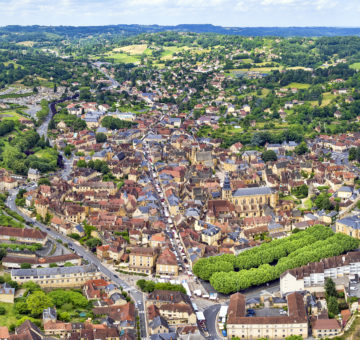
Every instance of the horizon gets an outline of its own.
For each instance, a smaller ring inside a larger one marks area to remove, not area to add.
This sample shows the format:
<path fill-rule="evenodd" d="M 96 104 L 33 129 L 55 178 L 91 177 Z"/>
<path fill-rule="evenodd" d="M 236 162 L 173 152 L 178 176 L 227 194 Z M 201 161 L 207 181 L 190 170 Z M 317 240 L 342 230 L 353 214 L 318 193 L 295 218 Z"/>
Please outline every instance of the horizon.
<path fill-rule="evenodd" d="M 210 23 L 215 26 L 232 27 L 358 27 L 358 17 L 360 13 L 360 4 L 355 0 L 250 0 L 118 0 L 60 0 L 55 3 L 48 0 L 0 0 L 0 10 L 3 14 L 2 26 L 14 25 L 29 26 L 33 25 L 48 26 L 102 26 L 123 24 L 132 25 L 153 25 L 166 26 L 184 24 L 203 24 Z"/>
<path fill-rule="evenodd" d="M 309 26 L 311 25 L 303 26 L 249 26 L 251 25 L 245 26 L 231 26 L 217 25 L 210 23 L 189 23 L 185 24 L 183 23 L 171 25 L 163 25 L 154 23 L 152 24 L 142 24 L 132 23 L 128 24 L 120 23 L 115 24 L 111 24 L 91 25 L 56 25 L 28 24 L 24 25 L 20 24 L 16 24 L 0 25 L 0 27 L 12 27 L 10 26 L 29 27 L 35 26 L 44 27 L 95 27 L 118 26 L 136 26 L 134 25 L 141 26 L 151 26 L 166 27 L 189 26 L 208 26 L 228 28 L 260 28 L 258 29 L 267 28 L 282 28 L 286 29 L 291 28 L 331 28 L 342 29 L 340 28 L 349 29 L 360 29 L 360 25 L 356 26 L 323 26 L 325 25 L 317 26 Z"/>

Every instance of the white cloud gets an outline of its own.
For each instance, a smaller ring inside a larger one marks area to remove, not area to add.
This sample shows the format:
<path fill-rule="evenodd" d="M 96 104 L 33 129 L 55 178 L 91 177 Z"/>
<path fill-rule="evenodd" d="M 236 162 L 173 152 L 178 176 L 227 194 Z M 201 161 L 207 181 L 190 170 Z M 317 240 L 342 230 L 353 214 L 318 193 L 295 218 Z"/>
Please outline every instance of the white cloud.
<path fill-rule="evenodd" d="M 57 0 L 0 0 L 1 25 L 13 24 L 94 25 L 126 23 L 165 24 L 194 23 L 210 23 L 227 26 L 263 26 L 292 25 L 330 25 L 334 23 L 346 25 L 358 25 L 357 15 L 360 10 L 359 0 Z M 341 13 L 342 19 L 337 20 Z"/>

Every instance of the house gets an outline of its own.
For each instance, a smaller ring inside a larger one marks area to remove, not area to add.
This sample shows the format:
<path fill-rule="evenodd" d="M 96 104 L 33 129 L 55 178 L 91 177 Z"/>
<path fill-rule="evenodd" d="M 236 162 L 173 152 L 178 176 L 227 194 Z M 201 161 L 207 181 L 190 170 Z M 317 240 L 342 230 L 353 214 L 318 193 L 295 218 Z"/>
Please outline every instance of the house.
<path fill-rule="evenodd" d="M 290 292 L 306 290 L 314 292 L 323 292 L 326 278 L 331 277 L 335 282 L 337 278 L 352 275 L 360 275 L 360 252 L 350 252 L 346 254 L 323 259 L 319 262 L 314 262 L 304 266 L 285 271 L 280 277 L 280 291 L 283 295 Z"/>
<path fill-rule="evenodd" d="M 307 338 L 308 334 L 308 322 L 304 302 L 302 295 L 298 293 L 294 293 L 287 295 L 287 299 L 288 315 L 272 316 L 262 316 L 246 317 L 246 302 L 245 297 L 242 293 L 237 293 L 232 295 L 231 294 L 227 317 L 227 328 L 228 338 L 237 337 L 247 339 L 253 339 L 262 338 L 275 339 L 288 337 L 292 335 L 302 336 L 303 338 Z"/>
<path fill-rule="evenodd" d="M 0 240 L 3 241 L 8 241 L 14 239 L 18 242 L 25 243 L 38 243 L 44 246 L 47 241 L 47 233 L 40 231 L 42 230 L 26 228 L 21 229 L 19 228 L 5 227 L 1 227 L 0 225 Z"/>
<path fill-rule="evenodd" d="M 157 316 L 150 322 L 149 323 L 149 331 L 151 335 L 154 334 L 166 333 L 169 332 L 169 327 L 168 323 L 165 318 L 164 318 L 161 316 Z"/>
<path fill-rule="evenodd" d="M 10 337 L 9 331 L 7 327 L 5 326 L 0 326 L 0 340 L 8 340 Z"/>
<path fill-rule="evenodd" d="M 360 237 L 360 215 L 352 215 L 354 216 L 349 216 L 342 219 L 336 221 L 336 232 L 345 234 L 359 239 Z"/>
<path fill-rule="evenodd" d="M 9 303 L 14 303 L 15 289 L 6 283 L 0 285 L 0 302 Z"/>
<path fill-rule="evenodd" d="M 40 173 L 38 169 L 29 168 L 28 173 L 28 174 L 27 178 L 31 181 L 38 181 L 40 178 Z"/>
<path fill-rule="evenodd" d="M 213 245 L 217 243 L 217 242 L 221 237 L 221 230 L 219 227 L 212 225 L 207 224 L 207 228 L 202 230 L 201 233 L 201 241 L 209 245 Z"/>
<path fill-rule="evenodd" d="M 159 275 L 174 276 L 178 276 L 178 266 L 176 258 L 176 255 L 172 252 L 171 252 L 169 248 L 166 248 L 160 255 L 157 260 L 156 263 L 156 274 Z"/>
<path fill-rule="evenodd" d="M 131 253 L 129 255 L 130 259 L 129 260 L 129 271 L 141 273 L 145 273 L 149 274 L 152 273 L 155 266 L 155 262 L 157 257 L 158 252 L 156 249 L 150 248 L 146 248 L 136 247 L 132 249 L 131 248 Z"/>
<path fill-rule="evenodd" d="M 312 324 L 312 334 L 314 338 L 331 338 L 336 336 L 340 334 L 342 329 L 339 323 L 336 319 L 316 319 Z"/>
<path fill-rule="evenodd" d="M 134 303 L 129 303 L 121 306 L 117 305 L 113 305 L 105 307 L 97 307 L 93 309 L 94 315 L 104 315 L 109 318 L 113 320 L 115 325 L 117 325 L 121 329 L 133 328 L 135 325 L 135 307 Z"/>

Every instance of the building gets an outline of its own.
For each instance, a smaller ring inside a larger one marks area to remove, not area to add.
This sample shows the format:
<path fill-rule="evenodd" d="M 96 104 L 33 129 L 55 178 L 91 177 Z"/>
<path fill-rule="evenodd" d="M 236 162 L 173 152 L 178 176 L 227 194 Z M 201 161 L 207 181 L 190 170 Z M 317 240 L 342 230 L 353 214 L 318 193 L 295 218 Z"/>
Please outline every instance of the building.
<path fill-rule="evenodd" d="M 152 273 L 155 267 L 155 263 L 157 256 L 158 253 L 156 249 L 150 248 L 146 248 L 136 247 L 131 250 L 131 252 L 129 255 L 129 270 L 134 272 L 143 273 L 149 274 Z"/>
<path fill-rule="evenodd" d="M 42 231 L 37 229 L 21 228 L 4 227 L 0 226 L 0 241 L 6 241 L 15 240 L 16 242 L 25 243 L 38 243 L 44 245 L 47 241 L 47 233 L 43 232 Z"/>
<path fill-rule="evenodd" d="M 175 303 L 171 302 L 173 303 L 164 304 L 159 307 L 159 311 L 162 316 L 168 321 L 169 325 L 195 325 L 197 321 L 196 315 L 192 305 L 180 303 Z"/>
<path fill-rule="evenodd" d="M 38 181 L 40 178 L 40 173 L 38 169 L 34 169 L 30 168 L 28 171 L 28 179 L 31 181 Z"/>
<path fill-rule="evenodd" d="M 264 338 L 273 339 L 284 338 L 293 335 L 303 336 L 303 338 L 307 338 L 308 334 L 308 325 L 305 307 L 302 295 L 298 293 L 292 293 L 287 296 L 288 315 L 257 317 L 259 316 L 250 317 L 246 317 L 246 304 L 245 295 L 239 293 L 231 295 L 227 318 L 227 327 L 228 337 L 238 337 L 242 339 L 253 339 Z"/>
<path fill-rule="evenodd" d="M 0 286 L 0 302 L 9 303 L 14 303 L 14 301 L 15 289 L 10 286 L 6 283 L 5 283 L 1 285 Z"/>
<path fill-rule="evenodd" d="M 174 276 L 178 276 L 178 266 L 175 254 L 171 252 L 169 248 L 166 248 L 160 255 L 157 260 L 156 263 L 156 274 L 159 275 Z"/>
<path fill-rule="evenodd" d="M 353 216 L 349 216 L 339 220 L 336 223 L 336 232 L 345 234 L 359 239 L 360 237 L 360 215 L 355 215 Z"/>
<path fill-rule="evenodd" d="M 236 211 L 239 215 L 239 217 L 247 217 L 262 216 L 264 212 L 265 208 L 269 206 L 274 208 L 278 202 L 278 194 L 268 187 L 263 187 L 241 188 L 233 191 L 231 188 L 230 181 L 228 177 L 226 177 L 223 184 L 222 193 L 222 200 L 228 200 L 234 204 Z"/>
<path fill-rule="evenodd" d="M 360 252 L 349 252 L 348 254 L 323 259 L 319 262 L 314 262 L 304 266 L 285 271 L 280 277 L 280 290 L 281 294 L 285 294 L 291 292 L 305 290 L 316 292 L 317 291 L 322 292 L 324 289 L 325 279 L 328 278 L 337 279 L 337 278 L 356 274 L 360 275 Z"/>
<path fill-rule="evenodd" d="M 161 316 L 156 316 L 149 324 L 149 331 L 151 335 L 154 334 L 166 333 L 169 332 L 169 327 L 168 323 L 165 318 L 164 318 Z"/>
<path fill-rule="evenodd" d="M 313 322 L 312 327 L 312 333 L 313 337 L 318 338 L 331 338 L 340 334 L 342 329 L 339 323 L 336 319 L 318 319 Z"/>
<path fill-rule="evenodd" d="M 50 264 L 56 264 L 59 266 L 63 266 L 67 263 L 71 263 L 72 265 L 79 266 L 81 265 L 81 257 L 75 254 L 71 253 L 72 254 L 67 254 L 48 257 L 43 258 L 18 256 L 6 255 L 2 260 L 2 265 L 7 268 L 16 268 L 20 269 L 22 264 L 26 263 L 31 265 L 31 268 L 35 268 L 40 267 L 38 268 L 50 267 Z"/>
<path fill-rule="evenodd" d="M 221 237 L 221 231 L 219 227 L 207 224 L 207 229 L 203 229 L 201 232 L 201 241 L 211 246 L 212 245 L 217 244 L 217 242 Z"/>
<path fill-rule="evenodd" d="M 152 305 L 154 305 L 160 308 L 163 305 L 172 304 L 170 303 L 185 305 L 191 305 L 191 301 L 189 297 L 181 292 L 177 291 L 163 290 L 154 290 L 153 292 L 149 294 L 146 302 L 147 306 Z"/>
<path fill-rule="evenodd" d="M 101 273 L 97 269 L 95 265 L 91 264 L 90 265 L 66 267 L 45 268 L 31 269 L 13 269 L 11 272 L 11 279 L 21 284 L 31 280 L 38 284 L 43 288 L 68 288 L 81 287 L 89 280 L 98 279 L 101 277 Z"/>

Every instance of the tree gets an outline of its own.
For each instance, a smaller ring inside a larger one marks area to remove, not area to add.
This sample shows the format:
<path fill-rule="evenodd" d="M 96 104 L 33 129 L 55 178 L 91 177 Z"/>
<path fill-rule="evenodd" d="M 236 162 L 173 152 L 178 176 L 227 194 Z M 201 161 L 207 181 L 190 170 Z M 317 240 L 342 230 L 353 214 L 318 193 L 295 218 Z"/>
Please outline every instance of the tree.
<path fill-rule="evenodd" d="M 317 208 L 323 210 L 330 210 L 332 206 L 328 196 L 327 192 L 321 192 L 316 198 L 314 202 Z"/>
<path fill-rule="evenodd" d="M 96 136 L 96 142 L 98 143 L 102 143 L 106 142 L 107 138 L 107 137 L 105 133 L 97 133 Z"/>
<path fill-rule="evenodd" d="M 21 269 L 31 269 L 31 264 L 27 263 L 22 263 L 21 265 Z"/>
<path fill-rule="evenodd" d="M 326 278 L 325 285 L 325 289 L 326 295 L 327 297 L 334 296 L 336 297 L 337 295 L 336 286 L 334 282 L 331 278 Z"/>
<path fill-rule="evenodd" d="M 100 239 L 96 238 L 91 238 L 86 241 L 86 245 L 91 249 L 95 248 L 96 247 L 101 245 L 102 243 Z"/>
<path fill-rule="evenodd" d="M 32 281 L 28 281 L 24 283 L 23 283 L 21 287 L 28 290 L 29 293 L 31 293 L 35 291 L 41 291 L 41 287 L 36 283 Z"/>
<path fill-rule="evenodd" d="M 304 142 L 302 142 L 294 148 L 296 149 L 294 150 L 297 155 L 302 155 L 308 152 L 309 150 L 307 146 L 306 142 L 302 141 Z"/>
<path fill-rule="evenodd" d="M 329 315 L 335 316 L 336 315 L 339 313 L 339 307 L 337 299 L 335 296 L 331 296 L 327 299 L 327 303 L 328 311 Z"/>
<path fill-rule="evenodd" d="M 65 157 L 66 155 L 67 157 L 71 155 L 71 147 L 68 145 L 67 145 L 64 150 Z"/>
<path fill-rule="evenodd" d="M 31 314 L 35 317 L 36 317 L 42 314 L 43 310 L 49 307 L 53 306 L 54 303 L 53 303 L 52 299 L 48 296 L 42 291 L 36 291 L 31 294 L 30 294 L 26 300 L 27 306 Z"/>
<path fill-rule="evenodd" d="M 0 307 L 0 315 L 5 315 L 6 311 L 5 307 L 1 306 Z"/>
<path fill-rule="evenodd" d="M 277 160 L 277 156 L 275 152 L 272 150 L 267 150 L 262 153 L 261 157 L 264 162 L 272 161 L 276 161 Z"/>

